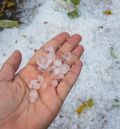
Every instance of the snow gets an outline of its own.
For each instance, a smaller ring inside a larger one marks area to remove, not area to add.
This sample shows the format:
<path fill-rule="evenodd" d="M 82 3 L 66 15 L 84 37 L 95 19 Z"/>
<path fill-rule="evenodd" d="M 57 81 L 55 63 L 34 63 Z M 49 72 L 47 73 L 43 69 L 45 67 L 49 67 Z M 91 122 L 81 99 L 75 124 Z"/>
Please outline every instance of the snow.
<path fill-rule="evenodd" d="M 83 39 L 81 43 L 85 49 L 84 55 L 82 56 L 82 60 L 84 65 L 81 74 L 74 87 L 68 96 L 58 116 L 49 129 L 106 129 L 120 129 L 120 105 L 113 107 L 114 99 L 120 100 L 120 42 L 120 7 L 119 0 L 108 0 L 110 1 L 102 0 L 81 0 L 80 8 L 79 10 L 80 18 L 71 20 L 66 14 L 66 10 L 53 0 L 27 0 L 24 8 L 25 12 L 21 16 L 24 23 L 20 28 L 10 29 L 5 30 L 0 32 L 0 56 L 1 54 L 0 67 L 7 57 L 11 54 L 13 50 L 17 49 L 21 51 L 23 56 L 23 59 L 21 67 L 23 67 L 34 53 L 34 49 L 38 49 L 40 47 L 49 39 L 61 32 L 66 31 L 72 34 L 77 33 L 82 35 Z M 93 108 L 85 111 L 79 116 L 75 113 L 75 109 L 83 102 L 90 98 L 94 99 L 95 103 Z M 107 9 L 111 9 L 114 15 L 107 16 L 103 14 L 103 11 Z M 112 47 L 117 58 L 114 58 L 111 54 L 111 47 Z"/>

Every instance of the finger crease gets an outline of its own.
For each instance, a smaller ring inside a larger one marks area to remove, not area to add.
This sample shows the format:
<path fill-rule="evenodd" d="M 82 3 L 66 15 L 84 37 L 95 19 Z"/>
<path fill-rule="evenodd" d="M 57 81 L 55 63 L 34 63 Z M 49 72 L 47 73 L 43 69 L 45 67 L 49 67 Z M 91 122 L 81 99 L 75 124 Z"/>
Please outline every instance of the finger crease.
<path fill-rule="evenodd" d="M 70 44 L 73 48 L 78 44 L 76 43 L 75 43 L 68 41 L 65 43 Z"/>
<path fill-rule="evenodd" d="M 59 44 L 61 43 L 61 41 L 55 38 L 54 37 L 54 41 Z"/>
<path fill-rule="evenodd" d="M 71 85 L 70 81 L 69 80 L 65 78 L 63 81 L 65 84 L 66 85 Z"/>
<path fill-rule="evenodd" d="M 82 55 L 80 54 L 78 55 L 74 53 L 73 54 L 77 60 L 79 57 L 80 56 Z"/>
<path fill-rule="evenodd" d="M 15 72 L 16 70 L 16 69 L 13 65 L 9 63 L 5 63 L 4 66 L 7 65 L 9 65 Z"/>
<path fill-rule="evenodd" d="M 71 71 L 68 71 L 72 74 L 78 76 L 79 74 L 79 73 Z"/>

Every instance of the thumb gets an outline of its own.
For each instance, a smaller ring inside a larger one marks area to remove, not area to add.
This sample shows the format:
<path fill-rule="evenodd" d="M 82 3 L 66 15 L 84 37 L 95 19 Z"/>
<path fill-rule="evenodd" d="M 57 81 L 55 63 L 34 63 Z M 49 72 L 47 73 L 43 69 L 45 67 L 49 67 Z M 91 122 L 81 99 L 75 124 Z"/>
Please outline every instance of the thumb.
<path fill-rule="evenodd" d="M 14 51 L 14 52 L 6 61 L 3 65 L 1 70 L 0 71 L 0 80 L 12 80 L 14 78 L 15 74 L 15 73 L 19 67 L 19 66 L 21 62 L 22 57 L 20 52 L 18 50 Z"/>

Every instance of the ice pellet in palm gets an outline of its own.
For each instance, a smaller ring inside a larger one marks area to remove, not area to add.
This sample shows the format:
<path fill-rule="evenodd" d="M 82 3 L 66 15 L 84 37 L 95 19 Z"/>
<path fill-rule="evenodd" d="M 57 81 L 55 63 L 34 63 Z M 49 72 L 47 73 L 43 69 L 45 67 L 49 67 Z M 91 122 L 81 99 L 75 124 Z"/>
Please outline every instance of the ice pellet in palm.
<path fill-rule="evenodd" d="M 54 48 L 51 46 L 47 47 L 45 47 L 45 51 L 47 51 L 47 52 L 55 54 Z"/>
<path fill-rule="evenodd" d="M 55 57 L 55 53 L 53 47 L 47 47 L 49 48 L 45 48 L 45 52 L 46 50 L 48 52 L 46 56 L 40 57 L 37 58 L 37 62 L 38 66 L 42 68 L 43 69 L 47 69 L 52 62 L 53 62 Z"/>
<path fill-rule="evenodd" d="M 46 57 L 38 57 L 37 60 L 38 67 L 40 67 L 39 70 L 40 68 L 44 69 L 48 68 L 49 64 L 49 63 Z"/>
<path fill-rule="evenodd" d="M 31 90 L 30 93 L 30 102 L 34 102 L 39 96 L 38 97 L 38 92 L 35 90 Z"/>
<path fill-rule="evenodd" d="M 62 65 L 62 61 L 57 59 L 57 60 L 54 61 L 54 65 L 57 66 L 57 67 Z"/>
<path fill-rule="evenodd" d="M 51 83 L 52 86 L 56 87 L 58 85 L 58 81 L 56 80 L 52 80 Z"/>
<path fill-rule="evenodd" d="M 35 85 L 39 82 L 36 80 L 31 80 L 29 86 L 30 89 L 34 87 L 34 85 Z"/>
<path fill-rule="evenodd" d="M 44 81 L 44 78 L 41 74 L 40 76 L 39 74 L 38 79 L 40 82 Z"/>
<path fill-rule="evenodd" d="M 53 47 L 52 46 L 45 48 L 45 49 L 48 53 L 46 57 L 47 57 L 49 63 L 52 63 L 55 57 L 55 52 Z"/>
<path fill-rule="evenodd" d="M 33 87 L 33 89 L 37 90 L 40 89 L 41 85 L 40 83 L 36 83 Z"/>
<path fill-rule="evenodd" d="M 63 54 L 61 57 L 67 61 L 70 61 L 72 58 L 72 53 L 70 52 Z"/>
<path fill-rule="evenodd" d="M 67 64 L 62 64 L 60 67 L 60 72 L 61 74 L 65 74 L 70 70 L 70 66 Z"/>
<path fill-rule="evenodd" d="M 60 72 L 60 68 L 57 68 L 53 70 L 53 74 L 55 75 L 59 75 L 61 71 Z"/>
<path fill-rule="evenodd" d="M 29 100 L 32 104 L 33 103 L 37 100 L 30 97 Z"/>

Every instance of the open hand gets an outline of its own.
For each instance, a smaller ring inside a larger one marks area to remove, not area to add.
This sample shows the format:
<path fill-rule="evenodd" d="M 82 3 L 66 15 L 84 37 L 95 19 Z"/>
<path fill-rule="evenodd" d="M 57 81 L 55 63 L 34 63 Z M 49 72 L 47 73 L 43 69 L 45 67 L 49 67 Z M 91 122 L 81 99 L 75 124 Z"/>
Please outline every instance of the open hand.
<path fill-rule="evenodd" d="M 82 54 L 84 50 L 82 46 L 78 44 L 81 40 L 81 36 L 77 35 L 78 34 L 73 35 L 70 37 L 68 33 L 64 32 L 55 37 L 51 40 L 49 41 L 41 48 L 35 53 L 28 63 L 20 72 L 16 74 L 16 72 L 21 62 L 21 55 L 19 51 L 15 51 L 7 60 L 4 64 L 0 72 L 0 129 L 44 129 L 48 128 L 48 127 L 55 118 L 61 108 L 62 105 L 66 97 L 70 91 L 78 77 L 80 73 L 82 67 L 82 63 L 79 59 Z M 29 100 L 29 91 L 30 93 L 28 86 L 31 80 L 35 79 L 39 74 L 36 61 L 38 55 L 43 55 L 44 53 L 44 47 L 48 47 L 52 45 L 54 49 L 57 56 L 59 56 L 64 53 L 68 52 L 72 52 L 72 57 L 71 61 L 67 62 L 70 65 L 71 69 L 59 83 L 57 87 L 52 87 L 48 85 L 46 88 L 41 88 L 39 91 L 39 97 L 34 103 L 30 103 Z"/>

